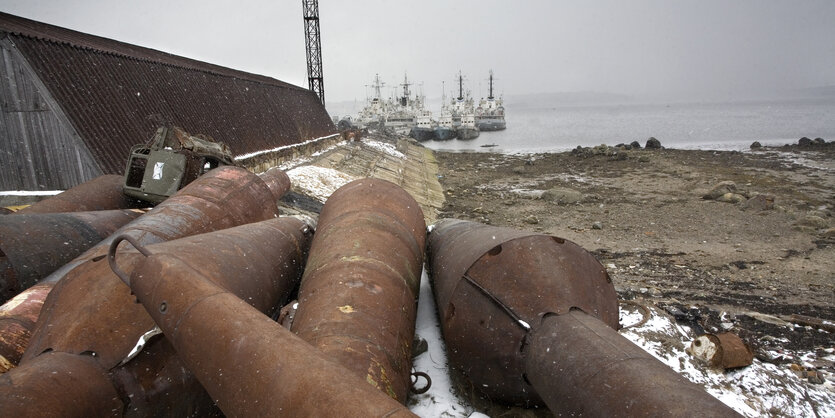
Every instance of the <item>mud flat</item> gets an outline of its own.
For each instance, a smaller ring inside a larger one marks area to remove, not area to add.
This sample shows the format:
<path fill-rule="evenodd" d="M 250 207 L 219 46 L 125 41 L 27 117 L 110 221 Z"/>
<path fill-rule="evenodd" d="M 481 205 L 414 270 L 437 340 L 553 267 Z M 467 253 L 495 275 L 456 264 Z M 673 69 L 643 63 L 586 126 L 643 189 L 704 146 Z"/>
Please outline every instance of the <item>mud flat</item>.
<path fill-rule="evenodd" d="M 649 329 L 623 331 L 632 339 L 654 340 L 659 349 L 652 353 L 670 363 L 681 362 L 684 375 L 691 360 L 678 358 L 688 339 L 701 332 L 733 331 L 753 347 L 758 367 L 769 366 L 779 377 L 758 383 L 741 374 L 702 372 L 703 376 L 687 376 L 711 387 L 711 373 L 742 386 L 759 386 L 786 401 L 759 401 L 747 399 L 736 409 L 748 415 L 832 414 L 835 305 L 835 144 L 812 147 L 761 148 L 754 152 L 659 149 L 621 149 L 603 146 L 562 153 L 515 155 L 488 153 L 435 152 L 446 202 L 438 218 L 450 217 L 547 233 L 569 239 L 592 251 L 611 274 L 623 304 L 621 322 L 624 326 L 637 317 L 636 305 L 669 320 L 669 332 Z M 794 398 L 807 409 L 779 411 Z M 690 336 L 682 337 L 676 328 L 687 330 Z"/>

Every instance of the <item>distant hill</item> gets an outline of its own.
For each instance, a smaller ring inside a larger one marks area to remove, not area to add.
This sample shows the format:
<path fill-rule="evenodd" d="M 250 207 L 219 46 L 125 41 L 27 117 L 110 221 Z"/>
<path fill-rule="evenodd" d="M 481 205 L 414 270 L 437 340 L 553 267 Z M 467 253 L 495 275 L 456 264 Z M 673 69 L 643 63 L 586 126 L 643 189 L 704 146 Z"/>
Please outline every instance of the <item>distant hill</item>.
<path fill-rule="evenodd" d="M 632 103 L 635 99 L 631 96 L 613 93 L 586 91 L 578 91 L 576 92 L 563 92 L 543 93 L 512 95 L 505 96 L 506 103 L 512 103 L 518 106 L 523 106 L 528 103 L 534 104 L 545 102 L 558 105 L 590 105 Z"/>
<path fill-rule="evenodd" d="M 823 86 L 800 89 L 794 91 L 793 93 L 798 96 L 803 97 L 813 97 L 817 98 L 820 97 L 835 98 L 835 85 L 831 85 L 827 86 Z"/>

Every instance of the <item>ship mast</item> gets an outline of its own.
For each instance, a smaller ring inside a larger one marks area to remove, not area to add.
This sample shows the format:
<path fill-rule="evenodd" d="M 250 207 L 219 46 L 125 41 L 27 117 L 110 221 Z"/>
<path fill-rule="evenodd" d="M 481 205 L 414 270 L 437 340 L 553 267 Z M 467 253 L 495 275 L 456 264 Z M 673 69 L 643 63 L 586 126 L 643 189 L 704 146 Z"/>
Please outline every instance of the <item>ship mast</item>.
<path fill-rule="evenodd" d="M 461 71 L 459 71 L 458 79 L 459 89 L 459 95 L 457 98 L 458 101 L 462 101 L 464 99 L 463 94 L 463 77 L 461 73 Z"/>
<path fill-rule="evenodd" d="M 408 81 L 407 75 L 404 75 L 404 83 L 400 85 L 403 86 L 403 95 L 401 98 L 401 105 L 403 106 L 407 106 L 410 95 L 409 86 L 411 85 Z"/>
<path fill-rule="evenodd" d="M 488 95 L 488 100 L 492 100 L 494 99 L 493 92 L 493 73 L 492 68 L 489 72 L 489 77 L 488 82 L 489 80 Z"/>

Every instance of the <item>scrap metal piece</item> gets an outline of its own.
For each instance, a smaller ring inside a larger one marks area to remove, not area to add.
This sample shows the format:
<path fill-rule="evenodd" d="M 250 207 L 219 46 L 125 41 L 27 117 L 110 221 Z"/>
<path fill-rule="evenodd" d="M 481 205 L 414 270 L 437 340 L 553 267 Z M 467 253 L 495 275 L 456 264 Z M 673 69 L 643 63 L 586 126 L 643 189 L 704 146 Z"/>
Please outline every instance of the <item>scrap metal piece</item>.
<path fill-rule="evenodd" d="M 399 186 L 380 179 L 360 179 L 347 184 L 332 194 L 323 208 L 298 296 L 299 306 L 292 324 L 292 331 L 336 361 L 396 400 L 405 403 L 410 385 L 411 352 L 416 316 L 416 303 L 425 243 L 425 226 L 423 214 L 417 202 Z"/>
<path fill-rule="evenodd" d="M 157 325 L 131 292 L 112 271 L 107 276 L 97 269 L 94 274 L 70 275 L 60 281 L 48 298 L 26 356 L 18 367 L 7 373 L 14 380 L 19 375 L 39 366 L 47 353 L 64 353 L 80 357 L 93 355 L 97 367 L 109 374 L 112 387 L 117 391 L 127 414 L 137 416 L 175 416 L 204 415 L 212 409 L 213 400 L 205 392 L 166 338 L 151 336 Z M 148 251 L 158 254 L 167 254 L 198 274 L 214 287 L 242 299 L 262 316 L 278 309 L 298 284 L 311 234 L 306 224 L 295 218 L 276 218 L 265 221 L 147 246 Z M 118 263 L 117 270 L 130 270 L 145 259 L 144 255 L 118 245 L 129 234 L 114 238 L 111 248 Z M 226 317 L 227 311 L 214 311 L 198 319 L 206 324 Z M 73 395 L 80 399 L 94 399 L 96 395 L 77 388 Z M 27 391 L 35 391 L 38 383 L 32 383 L 27 390 L 16 386 L 15 392 L 38 396 Z M 211 344 L 216 335 L 194 340 L 200 346 Z M 103 259 L 83 265 L 95 265 L 110 269 L 107 260 Z M 234 323 L 239 334 L 248 329 L 249 324 Z M 234 368 L 241 364 L 240 357 L 224 363 Z M 137 354 L 137 342 L 141 339 L 144 345 Z M 9 394 L 0 387 L 0 399 Z M 53 411 L 41 409 L 43 415 L 51 415 Z M 205 367 L 225 367 L 206 363 Z M 192 290 L 185 289 L 182 298 Z M 129 238 L 138 245 L 140 240 Z"/>
<path fill-rule="evenodd" d="M 106 255 L 109 244 L 116 235 L 129 234 L 145 245 L 278 217 L 278 210 L 276 204 L 268 205 L 276 193 L 267 185 L 279 182 L 265 182 L 262 178 L 238 167 L 226 166 L 211 171 L 188 185 L 176 194 L 147 213 L 126 224 L 112 235 L 40 281 L 37 289 L 26 290 L 21 298 L 31 303 L 0 307 L 0 346 L 0 355 L 9 359 L 18 358 L 27 345 L 45 297 L 58 281 L 66 276 L 103 275 L 115 278 L 106 263 L 99 263 Z M 20 321 L 21 318 L 35 318 L 30 322 Z"/>
<path fill-rule="evenodd" d="M 172 254 L 160 254 L 151 248 L 152 254 L 131 275 L 129 283 L 133 292 L 176 349 L 178 355 L 216 401 L 227 416 L 317 416 L 332 415 L 366 417 L 401 417 L 414 416 L 408 409 L 370 386 L 331 359 L 230 292 L 214 284 L 180 257 Z"/>
<path fill-rule="evenodd" d="M 722 333 L 718 334 L 705 334 L 698 337 L 691 343 L 688 351 L 697 359 L 711 367 L 715 367 L 723 369 L 745 367 L 751 365 L 753 361 L 754 354 L 750 347 L 738 336 L 732 333 Z"/>
<path fill-rule="evenodd" d="M 633 415 L 689 415 L 705 413 L 712 416 L 737 415 L 732 410 L 618 334 L 618 303 L 613 284 L 602 265 L 589 253 L 572 242 L 559 238 L 456 220 L 445 220 L 436 224 L 429 237 L 431 273 L 443 333 L 451 364 L 470 380 L 472 386 L 490 398 L 516 404 L 533 405 L 544 402 L 555 414 L 602 416 Z"/>
<path fill-rule="evenodd" d="M 31 214 L 24 214 L 0 217 L 0 303 L 4 302 L 24 289 L 28 288 L 105 238 L 117 229 L 142 214 L 140 210 L 112 210 L 108 211 Z"/>
<path fill-rule="evenodd" d="M 71 188 L 56 195 L 40 201 L 17 211 L 15 214 L 56 213 L 140 208 L 148 205 L 127 196 L 122 192 L 123 177 L 118 175 L 104 175 Z"/>

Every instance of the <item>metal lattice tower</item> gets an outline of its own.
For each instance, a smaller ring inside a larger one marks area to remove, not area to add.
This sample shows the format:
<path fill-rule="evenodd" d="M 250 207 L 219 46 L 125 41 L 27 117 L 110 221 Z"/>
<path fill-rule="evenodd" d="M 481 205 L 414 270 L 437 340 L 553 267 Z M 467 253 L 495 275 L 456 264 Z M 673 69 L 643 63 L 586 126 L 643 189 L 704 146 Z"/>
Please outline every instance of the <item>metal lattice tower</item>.
<path fill-rule="evenodd" d="M 303 5 L 306 45 L 307 67 L 307 71 L 309 83 L 309 89 L 315 93 L 319 98 L 323 105 L 325 104 L 321 50 L 320 28 L 319 21 L 318 0 L 303 0 Z"/>

